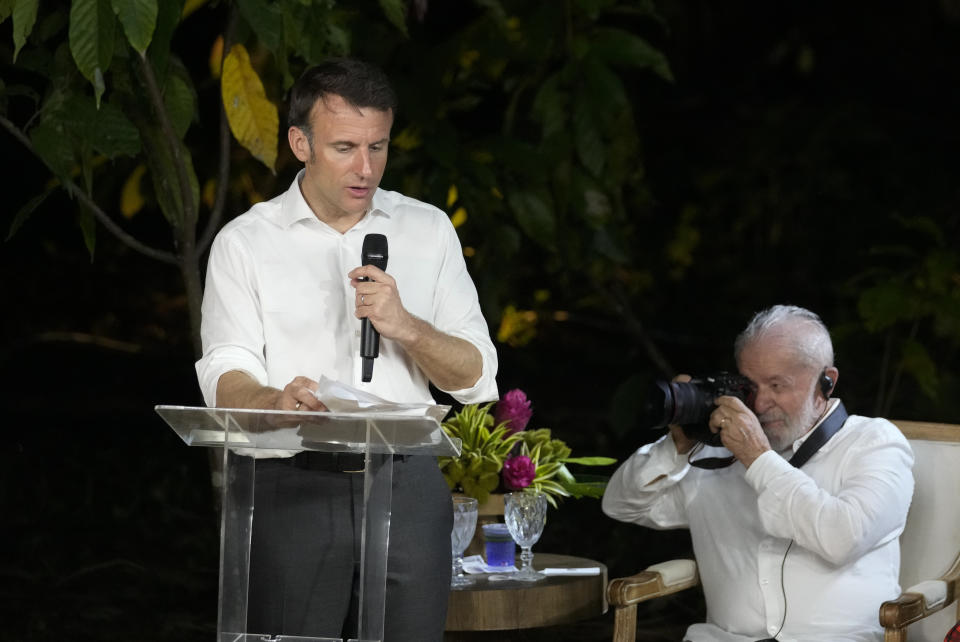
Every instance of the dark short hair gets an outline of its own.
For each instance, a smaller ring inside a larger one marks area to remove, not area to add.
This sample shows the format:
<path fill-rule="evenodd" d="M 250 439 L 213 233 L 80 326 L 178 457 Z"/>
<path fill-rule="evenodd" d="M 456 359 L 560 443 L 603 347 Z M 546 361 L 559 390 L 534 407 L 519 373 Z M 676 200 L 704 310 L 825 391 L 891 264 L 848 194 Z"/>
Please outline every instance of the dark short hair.
<path fill-rule="evenodd" d="M 291 88 L 289 95 L 288 124 L 310 133 L 310 114 L 315 103 L 329 95 L 337 95 L 354 107 L 396 112 L 397 102 L 396 95 L 385 73 L 373 64 L 350 58 L 330 58 L 304 71 Z"/>

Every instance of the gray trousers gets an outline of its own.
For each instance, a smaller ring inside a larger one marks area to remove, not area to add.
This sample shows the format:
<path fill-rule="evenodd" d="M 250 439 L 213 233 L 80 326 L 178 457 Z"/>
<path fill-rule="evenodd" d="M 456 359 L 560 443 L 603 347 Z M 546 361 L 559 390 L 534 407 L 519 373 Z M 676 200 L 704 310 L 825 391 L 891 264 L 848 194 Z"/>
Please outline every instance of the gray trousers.
<path fill-rule="evenodd" d="M 356 637 L 363 475 L 302 468 L 282 460 L 257 460 L 254 517 L 252 535 L 247 629 L 250 633 L 343 638 Z M 393 462 L 393 499 L 390 524 L 384 642 L 442 642 L 450 583 L 452 510 L 450 493 L 433 456 L 413 456 Z"/>

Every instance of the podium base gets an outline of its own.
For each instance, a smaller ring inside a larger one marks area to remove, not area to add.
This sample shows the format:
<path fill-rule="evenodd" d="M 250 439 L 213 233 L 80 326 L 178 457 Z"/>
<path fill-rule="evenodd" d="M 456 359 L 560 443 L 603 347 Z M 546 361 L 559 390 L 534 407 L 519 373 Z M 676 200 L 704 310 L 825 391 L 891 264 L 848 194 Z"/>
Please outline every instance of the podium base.
<path fill-rule="evenodd" d="M 340 638 L 318 637 L 291 636 L 287 635 L 278 635 L 242 633 L 234 633 L 222 632 L 219 637 L 220 642 L 345 642 Z M 366 641 L 357 641 L 360 642 L 368 642 Z"/>

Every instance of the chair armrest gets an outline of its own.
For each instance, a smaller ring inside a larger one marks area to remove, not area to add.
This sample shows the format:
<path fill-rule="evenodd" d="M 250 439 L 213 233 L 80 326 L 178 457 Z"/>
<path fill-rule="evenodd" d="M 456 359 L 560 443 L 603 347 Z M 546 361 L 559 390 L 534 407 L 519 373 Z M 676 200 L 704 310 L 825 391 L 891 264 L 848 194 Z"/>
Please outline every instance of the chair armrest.
<path fill-rule="evenodd" d="M 952 603 L 960 597 L 960 554 L 950 569 L 938 579 L 921 582 L 904 590 L 898 598 L 883 603 L 880 608 L 879 615 L 880 624 L 886 629 L 897 631 L 903 630 L 906 626 L 941 610 Z"/>
<path fill-rule="evenodd" d="M 687 559 L 679 559 L 656 564 L 637 574 L 623 578 L 616 578 L 607 583 L 607 602 L 616 607 L 634 605 L 640 602 L 674 593 L 695 586 L 699 583 L 696 561 Z"/>

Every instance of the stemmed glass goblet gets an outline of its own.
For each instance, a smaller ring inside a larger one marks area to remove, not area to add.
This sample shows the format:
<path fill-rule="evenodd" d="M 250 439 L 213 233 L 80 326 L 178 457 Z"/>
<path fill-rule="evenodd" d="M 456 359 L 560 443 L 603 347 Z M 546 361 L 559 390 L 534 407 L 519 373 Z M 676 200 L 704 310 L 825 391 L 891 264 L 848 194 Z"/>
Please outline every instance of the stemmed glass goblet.
<path fill-rule="evenodd" d="M 478 502 L 476 498 L 461 496 L 453 496 L 453 513 L 454 521 L 451 533 L 451 545 L 453 557 L 452 564 L 451 586 L 464 586 L 472 583 L 472 579 L 464 575 L 462 565 L 463 552 L 465 551 L 474 535 L 478 512 Z"/>
<path fill-rule="evenodd" d="M 521 569 L 512 577 L 517 580 L 524 581 L 537 581 L 547 576 L 534 570 L 532 565 L 533 555 L 531 551 L 532 546 L 539 540 L 545 525 L 547 509 L 547 502 L 546 495 L 541 492 L 533 491 L 525 491 L 505 494 L 505 520 L 508 530 L 516 543 L 521 547 Z"/>

